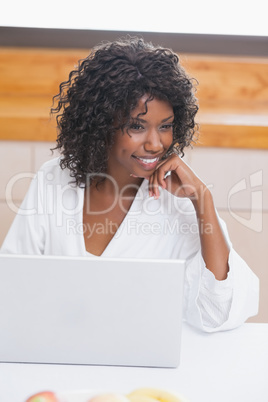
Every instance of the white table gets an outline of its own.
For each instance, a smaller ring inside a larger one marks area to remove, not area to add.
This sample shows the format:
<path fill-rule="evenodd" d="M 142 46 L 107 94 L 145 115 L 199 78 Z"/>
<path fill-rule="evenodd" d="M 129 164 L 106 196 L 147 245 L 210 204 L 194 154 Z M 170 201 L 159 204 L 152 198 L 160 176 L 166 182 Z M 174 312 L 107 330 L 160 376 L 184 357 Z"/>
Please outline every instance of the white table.
<path fill-rule="evenodd" d="M 268 324 L 245 324 L 241 327 L 231 331 L 211 334 L 201 333 L 185 324 L 183 330 L 181 363 L 178 369 L 144 368 L 97 366 L 59 365 L 37 364 L 22 364 L 4 363 L 0 364 L 0 402 L 24 402 L 28 396 L 43 390 L 61 391 L 86 389 L 127 392 L 142 387 L 151 387 L 174 391 L 183 395 L 193 402 L 268 402 Z"/>

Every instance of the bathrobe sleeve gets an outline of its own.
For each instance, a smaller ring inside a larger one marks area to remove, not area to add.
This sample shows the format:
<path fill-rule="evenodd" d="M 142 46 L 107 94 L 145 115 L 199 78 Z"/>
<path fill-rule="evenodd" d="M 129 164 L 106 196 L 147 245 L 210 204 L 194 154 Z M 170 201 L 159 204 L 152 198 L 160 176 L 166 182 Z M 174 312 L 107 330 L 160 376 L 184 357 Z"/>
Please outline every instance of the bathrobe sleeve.
<path fill-rule="evenodd" d="M 221 225 L 230 247 L 229 260 L 229 272 L 227 278 L 221 281 L 216 280 L 214 274 L 206 268 L 205 263 L 201 254 L 201 250 L 196 253 L 194 257 L 187 262 L 185 285 L 185 319 L 192 325 L 206 332 L 211 332 L 229 330 L 241 325 L 250 317 L 258 314 L 259 296 L 259 280 L 243 259 L 239 256 L 233 248 L 228 235 L 225 223 L 220 219 Z"/>

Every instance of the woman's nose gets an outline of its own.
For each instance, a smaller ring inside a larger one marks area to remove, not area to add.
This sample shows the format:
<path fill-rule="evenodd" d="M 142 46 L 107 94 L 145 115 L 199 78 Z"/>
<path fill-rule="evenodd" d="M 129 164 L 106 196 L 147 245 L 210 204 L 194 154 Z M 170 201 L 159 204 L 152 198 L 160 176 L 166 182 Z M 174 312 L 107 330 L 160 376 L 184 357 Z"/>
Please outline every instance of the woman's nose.
<path fill-rule="evenodd" d="M 149 152 L 153 152 L 155 153 L 160 151 L 164 148 L 163 147 L 161 140 L 160 135 L 157 131 L 158 130 L 151 130 L 147 133 L 146 140 L 144 146 L 145 151 Z"/>

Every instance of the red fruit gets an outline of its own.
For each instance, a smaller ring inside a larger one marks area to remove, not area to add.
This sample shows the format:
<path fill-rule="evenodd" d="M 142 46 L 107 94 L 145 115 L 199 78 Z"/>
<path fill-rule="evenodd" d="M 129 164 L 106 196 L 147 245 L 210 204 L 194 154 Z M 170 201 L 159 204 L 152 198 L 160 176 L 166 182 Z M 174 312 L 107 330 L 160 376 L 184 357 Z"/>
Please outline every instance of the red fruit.
<path fill-rule="evenodd" d="M 45 391 L 34 395 L 27 399 L 26 402 L 59 402 L 58 398 L 56 397 L 55 393 L 54 393 L 50 391 Z"/>

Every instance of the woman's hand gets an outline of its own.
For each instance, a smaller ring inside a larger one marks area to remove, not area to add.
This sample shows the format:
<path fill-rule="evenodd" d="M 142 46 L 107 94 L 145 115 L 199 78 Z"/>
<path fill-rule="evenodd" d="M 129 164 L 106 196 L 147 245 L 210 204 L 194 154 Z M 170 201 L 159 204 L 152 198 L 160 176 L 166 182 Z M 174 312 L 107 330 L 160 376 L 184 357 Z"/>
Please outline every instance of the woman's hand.
<path fill-rule="evenodd" d="M 160 194 L 159 187 L 165 189 L 177 197 L 185 197 L 190 198 L 193 202 L 199 199 L 207 189 L 207 187 L 185 162 L 176 154 L 173 154 L 165 160 L 160 162 L 153 174 L 148 178 L 149 182 L 149 194 L 158 200 Z"/>
<path fill-rule="evenodd" d="M 216 279 L 221 280 L 226 279 L 229 268 L 228 264 L 229 248 L 221 228 L 214 206 L 212 195 L 208 188 L 186 163 L 182 161 L 178 155 L 173 154 L 169 157 L 160 163 L 152 175 L 148 178 L 149 182 L 149 194 L 157 199 L 160 195 L 159 190 L 159 186 L 178 197 L 186 197 L 191 199 L 195 209 L 198 223 L 202 254 L 206 267 L 212 271 Z M 167 172 L 171 173 L 167 176 Z"/>

